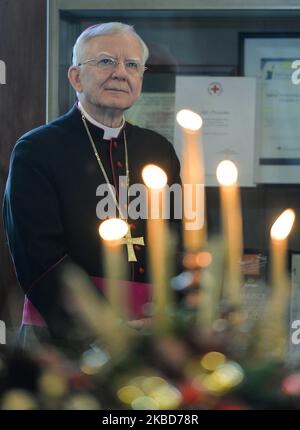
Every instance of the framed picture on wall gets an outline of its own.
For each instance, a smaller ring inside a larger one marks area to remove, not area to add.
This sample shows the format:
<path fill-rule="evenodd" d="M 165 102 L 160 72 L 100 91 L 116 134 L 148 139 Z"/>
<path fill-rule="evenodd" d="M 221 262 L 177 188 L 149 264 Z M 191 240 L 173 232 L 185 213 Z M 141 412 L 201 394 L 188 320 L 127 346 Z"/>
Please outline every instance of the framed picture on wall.
<path fill-rule="evenodd" d="M 298 65 L 296 60 L 300 60 L 300 33 L 290 33 L 286 34 L 278 33 L 240 33 L 240 71 L 242 75 L 256 78 L 257 83 L 256 100 L 256 156 L 255 181 L 259 183 L 266 183 L 291 184 L 300 182 L 300 147 L 299 143 L 300 127 L 300 86 L 296 78 Z"/>
<path fill-rule="evenodd" d="M 170 142 L 174 142 L 175 103 L 176 77 L 181 76 L 214 76 L 225 77 L 237 75 L 237 67 L 233 65 L 208 65 L 170 64 L 166 65 L 149 63 L 147 67 L 144 77 L 142 94 L 137 102 L 129 110 L 125 112 L 125 116 L 128 121 L 136 125 L 154 130 L 166 137 Z"/>

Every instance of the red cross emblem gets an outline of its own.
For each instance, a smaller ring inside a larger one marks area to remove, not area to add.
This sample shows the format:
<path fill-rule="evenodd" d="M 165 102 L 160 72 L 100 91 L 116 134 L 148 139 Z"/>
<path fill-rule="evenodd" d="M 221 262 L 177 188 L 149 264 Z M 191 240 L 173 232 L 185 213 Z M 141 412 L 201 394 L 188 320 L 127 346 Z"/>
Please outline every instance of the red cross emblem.
<path fill-rule="evenodd" d="M 208 89 L 209 94 L 214 95 L 220 95 L 222 92 L 222 85 L 220 83 L 216 82 L 213 82 L 209 84 Z"/>

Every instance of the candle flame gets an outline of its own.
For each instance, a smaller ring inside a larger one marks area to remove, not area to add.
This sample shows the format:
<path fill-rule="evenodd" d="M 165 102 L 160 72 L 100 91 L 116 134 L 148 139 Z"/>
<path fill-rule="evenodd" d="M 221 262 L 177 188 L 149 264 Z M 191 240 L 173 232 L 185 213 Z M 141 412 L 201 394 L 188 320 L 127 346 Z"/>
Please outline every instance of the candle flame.
<path fill-rule="evenodd" d="M 220 185 L 229 186 L 234 184 L 237 182 L 238 174 L 238 170 L 236 166 L 232 161 L 228 160 L 224 160 L 219 163 L 216 172 L 217 179 L 220 184 Z"/>
<path fill-rule="evenodd" d="M 99 229 L 99 233 L 102 239 L 106 240 L 107 241 L 114 241 L 118 240 L 122 238 L 127 234 L 128 230 L 128 225 L 124 220 L 117 218 L 112 218 L 104 221 L 100 224 Z"/>
<path fill-rule="evenodd" d="M 191 110 L 183 109 L 178 112 L 176 116 L 177 122 L 178 122 L 180 126 L 191 131 L 195 131 L 199 130 L 202 126 L 203 121 L 202 120 L 201 116 Z"/>
<path fill-rule="evenodd" d="M 142 171 L 142 176 L 145 183 L 148 188 L 153 189 L 163 189 L 167 183 L 167 176 L 163 169 L 153 164 L 149 164 L 144 167 Z"/>
<path fill-rule="evenodd" d="M 277 218 L 273 225 L 271 229 L 271 238 L 277 240 L 282 240 L 286 239 L 292 229 L 295 218 L 295 212 L 291 209 L 287 209 Z"/>

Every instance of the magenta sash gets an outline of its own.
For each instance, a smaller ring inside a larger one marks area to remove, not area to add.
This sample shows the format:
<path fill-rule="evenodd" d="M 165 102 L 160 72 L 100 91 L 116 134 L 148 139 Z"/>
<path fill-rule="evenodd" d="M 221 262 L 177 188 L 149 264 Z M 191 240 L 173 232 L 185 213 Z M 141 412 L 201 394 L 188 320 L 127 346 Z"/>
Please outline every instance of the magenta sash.
<path fill-rule="evenodd" d="M 146 316 L 146 304 L 150 302 L 151 298 L 151 284 L 126 281 L 119 281 L 120 291 L 126 299 L 127 303 L 128 317 L 131 319 L 139 319 Z M 46 326 L 46 323 L 40 314 L 26 296 L 25 297 L 23 311 L 22 324 L 38 326 Z M 91 280 L 96 286 L 105 296 L 106 282 L 105 278 L 95 277 L 90 277 Z"/>

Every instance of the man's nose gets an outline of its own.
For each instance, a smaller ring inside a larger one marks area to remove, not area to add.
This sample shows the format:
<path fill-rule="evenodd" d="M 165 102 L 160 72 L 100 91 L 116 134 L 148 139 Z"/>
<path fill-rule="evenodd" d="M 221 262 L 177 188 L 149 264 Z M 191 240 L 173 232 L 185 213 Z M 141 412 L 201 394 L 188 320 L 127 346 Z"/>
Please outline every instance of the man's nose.
<path fill-rule="evenodd" d="M 123 79 L 127 78 L 128 74 L 128 73 L 126 69 L 125 64 L 121 61 L 116 63 L 115 68 L 113 74 L 113 78 L 118 79 Z"/>

